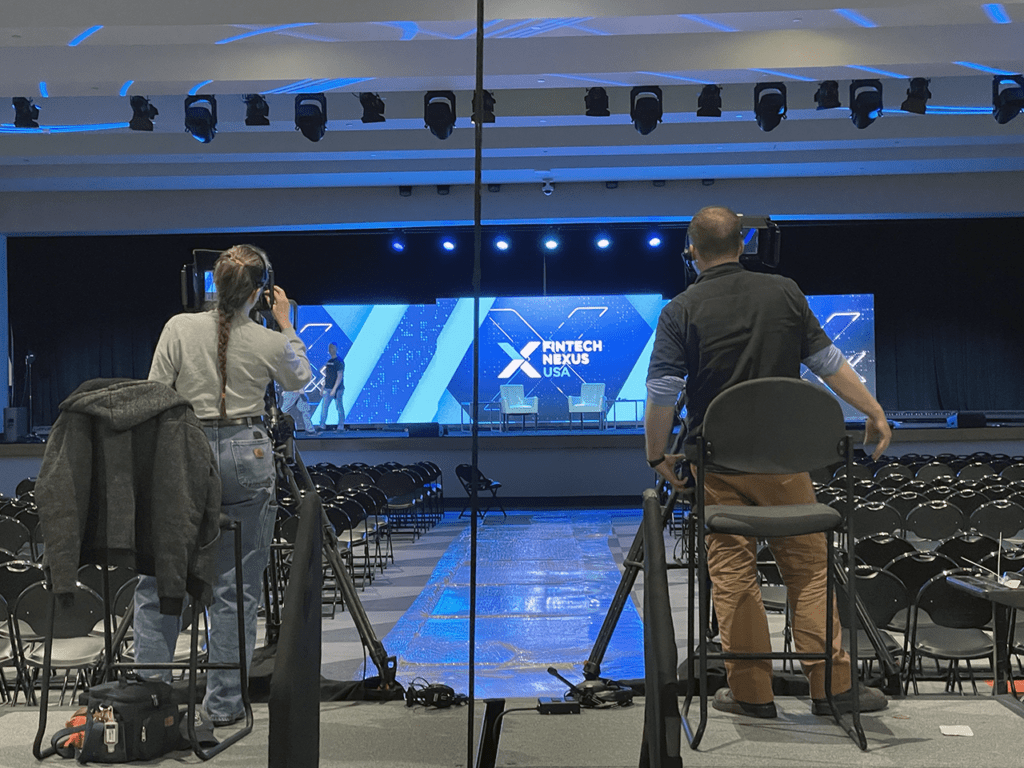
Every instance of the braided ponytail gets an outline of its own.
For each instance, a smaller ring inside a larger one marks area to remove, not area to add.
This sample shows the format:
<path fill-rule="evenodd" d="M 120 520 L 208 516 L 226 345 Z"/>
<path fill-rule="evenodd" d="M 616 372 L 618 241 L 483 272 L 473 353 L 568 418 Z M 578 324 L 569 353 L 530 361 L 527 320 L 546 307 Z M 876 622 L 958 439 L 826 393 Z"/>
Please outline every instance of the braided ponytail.
<path fill-rule="evenodd" d="M 254 290 L 259 287 L 252 275 L 253 270 L 247 268 L 256 267 L 262 270 L 266 256 L 262 250 L 252 245 L 236 245 L 223 252 L 215 263 L 214 276 L 218 298 L 217 360 L 221 383 L 220 394 L 220 417 L 226 418 L 227 345 L 229 341 L 232 319 L 245 305 Z"/>

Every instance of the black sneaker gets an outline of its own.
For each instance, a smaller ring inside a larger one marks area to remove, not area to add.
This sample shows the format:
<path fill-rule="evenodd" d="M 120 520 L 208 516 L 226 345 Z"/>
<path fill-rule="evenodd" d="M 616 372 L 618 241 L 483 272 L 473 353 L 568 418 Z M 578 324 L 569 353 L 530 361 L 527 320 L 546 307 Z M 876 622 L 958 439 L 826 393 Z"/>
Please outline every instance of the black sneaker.
<path fill-rule="evenodd" d="M 210 719 L 212 723 L 215 727 L 226 727 L 237 723 L 245 719 L 246 715 L 244 711 L 235 715 L 223 717 L 217 716 L 211 716 Z"/>
<path fill-rule="evenodd" d="M 879 689 L 867 687 L 862 683 L 858 683 L 859 707 L 859 712 L 871 712 L 883 710 L 887 707 L 887 700 L 884 694 Z M 852 688 L 844 693 L 834 695 L 837 710 L 840 715 L 853 711 Z M 831 716 L 832 712 L 827 699 L 812 699 L 812 714 L 820 716 Z"/>
<path fill-rule="evenodd" d="M 761 704 L 752 704 L 736 700 L 733 696 L 731 689 L 727 688 L 720 688 L 715 694 L 712 703 L 714 709 L 725 712 L 735 714 L 764 719 L 777 718 L 777 713 L 776 705 L 772 702 Z"/>

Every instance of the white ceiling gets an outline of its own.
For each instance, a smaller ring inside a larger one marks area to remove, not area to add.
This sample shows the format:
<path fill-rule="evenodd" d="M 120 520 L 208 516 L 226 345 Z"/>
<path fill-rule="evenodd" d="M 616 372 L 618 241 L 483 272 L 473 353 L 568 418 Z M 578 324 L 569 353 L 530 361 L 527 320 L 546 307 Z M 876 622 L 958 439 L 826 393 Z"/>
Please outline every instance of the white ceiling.
<path fill-rule="evenodd" d="M 1003 126 L 991 117 L 992 76 L 976 67 L 1014 73 L 1024 71 L 1024 0 L 1004 2 L 988 13 L 981 2 L 864 0 L 851 12 L 810 0 L 702 0 L 684 3 L 667 0 L 489 0 L 486 5 L 485 88 L 494 91 L 497 121 L 484 129 L 484 182 L 504 183 L 721 178 L 763 178 L 1024 171 L 1024 115 Z M 6 104 L 14 96 L 32 97 L 41 111 L 39 132 L 0 128 L 0 190 L 9 192 L 342 187 L 473 182 L 473 133 L 468 116 L 475 75 L 475 2 L 406 0 L 370 3 L 280 0 L 4 0 L 0 21 L 0 93 Z M 771 133 L 760 132 L 753 119 L 753 84 L 780 79 L 789 87 L 789 118 Z M 863 131 L 848 119 L 851 79 L 881 77 L 886 101 L 883 117 Z M 454 89 L 458 99 L 458 127 L 448 140 L 440 141 L 423 128 L 423 93 L 429 89 Z M 664 91 L 664 122 L 647 137 L 635 132 L 628 117 L 629 89 L 636 85 L 660 85 Z M 202 145 L 183 131 L 183 98 L 194 90 L 218 98 L 218 136 Z M 325 92 L 329 119 L 327 136 L 313 144 L 293 129 L 294 93 Z M 127 130 L 131 110 L 124 92 L 148 96 L 160 111 L 153 134 Z M 900 112 L 909 77 L 931 77 L 931 111 L 924 116 Z M 246 127 L 241 93 L 267 93 L 272 126 Z M 362 125 L 355 92 L 376 91 L 386 100 L 386 123 Z M 723 117 L 696 118 L 696 97 L 705 83 L 722 84 Z M 839 80 L 843 108 L 816 112 L 812 94 L 822 79 Z M 608 88 L 612 117 L 584 117 L 585 88 Z M 102 24 L 76 46 L 68 43 Z M 14 110 L 0 117 L 10 127 Z M 1000 10 L 1011 23 L 995 23 Z"/>

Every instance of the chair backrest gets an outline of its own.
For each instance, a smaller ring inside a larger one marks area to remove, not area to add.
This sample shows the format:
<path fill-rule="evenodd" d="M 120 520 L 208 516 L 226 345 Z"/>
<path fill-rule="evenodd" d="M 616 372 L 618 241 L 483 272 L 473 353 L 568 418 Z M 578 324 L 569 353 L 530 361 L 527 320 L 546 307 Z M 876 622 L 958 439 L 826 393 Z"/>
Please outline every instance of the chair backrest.
<path fill-rule="evenodd" d="M 885 570 L 895 575 L 905 586 L 912 597 L 916 595 L 922 586 L 932 577 L 946 570 L 959 568 L 955 560 L 943 554 L 927 551 L 915 551 L 898 556 L 884 567 Z"/>
<path fill-rule="evenodd" d="M 509 384 L 507 385 L 500 385 L 500 393 L 501 399 L 510 405 L 518 405 L 523 404 L 525 397 L 525 392 L 524 385 L 518 384 Z"/>
<path fill-rule="evenodd" d="M 880 533 L 894 533 L 902 527 L 903 521 L 899 513 L 883 501 L 866 501 L 855 505 L 853 512 L 855 524 L 856 537 L 867 536 Z"/>
<path fill-rule="evenodd" d="M 906 516 L 906 528 L 923 539 L 937 541 L 946 538 L 964 530 L 966 523 L 966 519 L 962 512 L 955 505 L 943 500 L 933 500 L 918 505 Z"/>
<path fill-rule="evenodd" d="M 915 546 L 905 539 L 887 534 L 877 534 L 866 538 L 856 540 L 854 547 L 855 557 L 866 565 L 882 568 L 900 555 L 916 551 Z"/>
<path fill-rule="evenodd" d="M 376 485 L 382 489 L 390 498 L 401 496 L 415 492 L 421 486 L 409 475 L 399 470 L 391 470 L 381 475 L 376 482 Z"/>
<path fill-rule="evenodd" d="M 939 461 L 934 461 L 926 464 L 919 468 L 915 474 L 915 478 L 924 481 L 934 484 L 940 478 L 946 478 L 951 479 L 955 477 L 955 473 L 951 467 Z"/>
<path fill-rule="evenodd" d="M 0 594 L 11 607 L 19 595 L 31 584 L 44 580 L 45 572 L 42 565 L 24 560 L 12 560 L 0 564 Z"/>
<path fill-rule="evenodd" d="M 785 474 L 814 470 L 842 458 L 839 452 L 845 436 L 845 424 L 841 407 L 834 397 L 822 389 L 799 379 L 773 377 L 743 382 L 720 393 L 708 406 L 703 425 L 703 436 L 707 443 L 711 466 L 756 474 Z"/>
<path fill-rule="evenodd" d="M 36 637 L 44 637 L 47 632 L 51 608 L 54 608 L 53 638 L 85 637 L 89 635 L 104 616 L 103 600 L 95 591 L 80 583 L 76 583 L 72 590 L 73 600 L 67 602 L 54 600 L 51 590 L 42 582 L 37 582 L 28 586 L 18 598 L 12 610 L 12 618 L 21 627 L 28 627 Z"/>
<path fill-rule="evenodd" d="M 1021 505 L 1005 499 L 1001 499 L 988 502 L 980 506 L 971 514 L 969 522 L 972 528 L 987 536 L 994 538 L 1014 538 L 1024 527 L 1024 509 Z"/>
<path fill-rule="evenodd" d="M 586 383 L 581 385 L 581 398 L 584 403 L 592 405 L 599 405 L 604 395 L 606 385 L 603 383 Z"/>
<path fill-rule="evenodd" d="M 99 594 L 103 595 L 103 566 L 92 564 L 81 565 L 78 571 L 78 580 Z M 110 594 L 113 598 L 123 585 L 137 576 L 136 572 L 129 568 L 122 566 L 107 566 Z"/>
<path fill-rule="evenodd" d="M 997 540 L 985 535 L 970 533 L 961 533 L 944 540 L 936 547 L 935 551 L 954 558 L 961 567 L 968 568 L 980 563 L 988 555 L 998 552 L 999 544 Z"/>
<path fill-rule="evenodd" d="M 946 497 L 946 501 L 956 506 L 964 515 L 969 516 L 983 504 L 991 500 L 981 492 L 970 488 L 957 489 L 953 494 Z"/>
<path fill-rule="evenodd" d="M 0 516 L 0 546 L 13 552 L 17 553 L 30 542 L 31 537 L 31 533 L 27 526 L 12 517 L 4 516 Z"/>
<path fill-rule="evenodd" d="M 957 589 L 948 583 L 948 576 L 965 575 L 980 575 L 981 571 L 975 568 L 957 568 L 947 570 L 932 577 L 922 586 L 916 597 L 917 607 L 927 612 L 933 622 L 941 626 L 961 629 L 966 628 L 985 628 L 992 619 L 992 603 L 985 599 Z"/>
<path fill-rule="evenodd" d="M 957 475 L 958 478 L 967 479 L 975 479 L 982 478 L 989 475 L 995 475 L 997 474 L 991 465 L 987 463 L 979 461 L 974 461 L 961 468 Z"/>
<path fill-rule="evenodd" d="M 880 568 L 872 566 L 858 565 L 856 569 L 857 592 L 866 610 L 876 627 L 884 628 L 890 624 L 899 611 L 909 608 L 911 599 L 906 587 L 895 575 Z M 845 596 L 845 590 L 838 590 L 836 596 Z M 841 616 L 844 615 L 840 604 Z"/>
<path fill-rule="evenodd" d="M 1024 463 L 1013 463 L 1001 469 L 1000 476 L 1006 480 L 1024 480 Z"/>

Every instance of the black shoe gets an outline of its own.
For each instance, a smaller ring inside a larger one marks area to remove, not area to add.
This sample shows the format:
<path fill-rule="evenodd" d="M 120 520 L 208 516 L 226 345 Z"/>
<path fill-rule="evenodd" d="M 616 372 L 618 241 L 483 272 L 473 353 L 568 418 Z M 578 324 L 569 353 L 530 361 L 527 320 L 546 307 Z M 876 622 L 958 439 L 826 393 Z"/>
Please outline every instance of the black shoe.
<path fill-rule="evenodd" d="M 221 717 L 211 716 L 210 720 L 215 727 L 226 727 L 237 723 L 244 720 L 246 716 L 244 711 L 233 716 Z"/>
<path fill-rule="evenodd" d="M 764 719 L 777 718 L 776 705 L 772 702 L 761 704 L 752 704 L 736 700 L 733 696 L 731 689 L 727 688 L 720 688 L 715 694 L 712 703 L 714 709 L 725 712 L 735 714 Z"/>
<path fill-rule="evenodd" d="M 887 707 L 887 700 L 884 694 L 878 689 L 868 687 L 858 682 L 859 706 L 859 712 L 871 712 L 883 710 Z M 852 693 L 852 688 L 843 693 L 834 695 L 836 709 L 840 715 L 852 712 L 853 708 Z M 812 714 L 820 716 L 831 716 L 832 712 L 827 699 L 812 699 Z"/>

